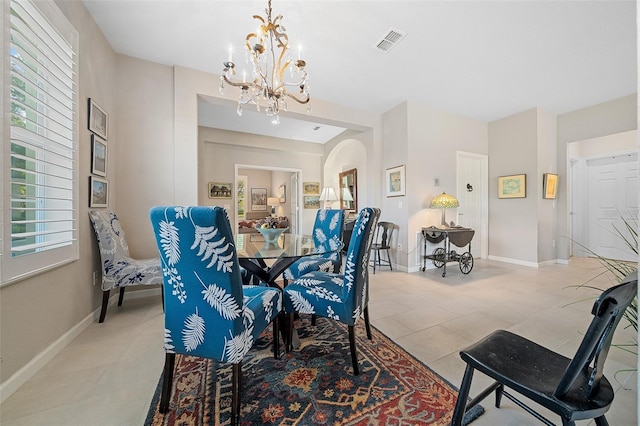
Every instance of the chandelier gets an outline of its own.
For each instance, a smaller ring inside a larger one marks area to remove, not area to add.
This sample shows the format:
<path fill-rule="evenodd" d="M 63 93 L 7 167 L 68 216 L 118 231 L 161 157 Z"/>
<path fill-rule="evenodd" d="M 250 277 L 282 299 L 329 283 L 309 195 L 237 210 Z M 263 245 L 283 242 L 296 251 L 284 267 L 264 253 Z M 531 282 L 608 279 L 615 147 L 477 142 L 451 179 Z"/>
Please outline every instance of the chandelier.
<path fill-rule="evenodd" d="M 309 92 L 308 75 L 305 68 L 306 63 L 301 57 L 300 49 L 297 60 L 292 59 L 289 50 L 289 40 L 284 27 L 281 23 L 282 15 L 278 15 L 273 21 L 271 15 L 271 0 L 269 0 L 265 18 L 256 14 L 252 17 L 260 22 L 258 31 L 247 34 L 245 41 L 246 55 L 246 63 L 250 62 L 251 76 L 247 76 L 247 71 L 243 70 L 241 82 L 236 76 L 236 65 L 233 61 L 232 52 L 232 47 L 229 48 L 228 60 L 223 63 L 224 67 L 220 80 L 219 92 L 224 95 L 224 87 L 225 83 L 231 86 L 242 88 L 238 101 L 237 114 L 242 116 L 243 106 L 249 104 L 255 104 L 257 111 L 261 111 L 261 106 L 265 108 L 266 115 L 272 117 L 272 123 L 279 124 L 279 111 L 287 111 L 287 99 L 291 99 L 301 104 L 308 104 L 310 99 Z M 294 88 L 297 93 L 293 93 L 287 88 Z M 311 108 L 307 106 L 307 113 L 311 113 Z"/>

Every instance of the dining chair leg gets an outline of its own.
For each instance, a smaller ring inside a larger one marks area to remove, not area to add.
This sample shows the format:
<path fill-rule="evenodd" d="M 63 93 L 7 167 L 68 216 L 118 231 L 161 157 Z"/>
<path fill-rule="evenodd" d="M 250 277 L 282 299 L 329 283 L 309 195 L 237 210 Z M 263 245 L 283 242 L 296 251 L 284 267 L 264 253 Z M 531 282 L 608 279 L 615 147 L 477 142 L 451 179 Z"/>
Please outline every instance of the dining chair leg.
<path fill-rule="evenodd" d="M 165 306 L 164 289 L 164 285 L 162 285 L 160 286 L 161 290 L 161 294 L 162 304 L 163 312 L 165 312 Z"/>
<path fill-rule="evenodd" d="M 272 320 L 273 326 L 273 342 L 274 358 L 278 360 L 280 356 L 279 349 L 279 340 L 280 342 L 279 333 L 279 329 L 282 325 L 283 317 L 284 314 L 281 312 Z M 286 338 L 282 339 L 286 342 Z"/>
<path fill-rule="evenodd" d="M 170 396 L 171 396 L 173 372 L 175 363 L 175 353 L 165 353 L 165 362 L 163 376 L 163 380 L 161 400 L 159 407 L 159 412 L 163 414 L 168 411 Z"/>
<path fill-rule="evenodd" d="M 125 287 L 121 287 L 120 289 L 118 302 L 118 306 L 121 306 L 123 301 L 125 291 Z"/>
<path fill-rule="evenodd" d="M 391 272 L 393 270 L 391 261 L 390 256 L 389 249 L 386 250 L 387 254 L 388 262 Z"/>
<path fill-rule="evenodd" d="M 472 379 L 474 370 L 470 365 L 467 365 L 460 388 L 459 392 L 452 417 L 451 426 L 461 426 L 463 418 L 465 413 L 466 407 L 466 403 L 470 389 Z"/>
<path fill-rule="evenodd" d="M 375 274 L 376 266 L 377 250 L 374 251 L 373 266 L 373 274 Z"/>
<path fill-rule="evenodd" d="M 241 376 L 242 375 L 241 368 L 242 363 L 238 362 L 237 364 L 233 364 L 232 371 L 232 409 L 231 424 L 234 426 L 239 423 L 240 404 L 240 400 Z"/>
<path fill-rule="evenodd" d="M 351 354 L 352 362 L 354 373 L 354 375 L 359 375 L 359 369 L 357 357 L 355 338 L 355 330 L 353 325 L 349 325 L 348 328 L 349 335 L 349 339 Z"/>
<path fill-rule="evenodd" d="M 364 313 L 365 326 L 367 335 L 367 339 L 372 340 L 372 337 L 370 324 L 369 317 L 368 307 L 367 305 L 364 309 L 363 313 Z"/>
<path fill-rule="evenodd" d="M 291 352 L 293 349 L 293 343 L 294 321 L 295 317 L 294 313 L 290 313 L 289 315 L 288 313 L 287 330 L 287 335 L 286 348 L 287 352 Z"/>
<path fill-rule="evenodd" d="M 99 319 L 99 323 L 103 323 L 105 319 L 109 300 L 109 296 L 110 290 L 104 290 L 103 293 L 103 297 L 102 302 L 101 311 Z"/>

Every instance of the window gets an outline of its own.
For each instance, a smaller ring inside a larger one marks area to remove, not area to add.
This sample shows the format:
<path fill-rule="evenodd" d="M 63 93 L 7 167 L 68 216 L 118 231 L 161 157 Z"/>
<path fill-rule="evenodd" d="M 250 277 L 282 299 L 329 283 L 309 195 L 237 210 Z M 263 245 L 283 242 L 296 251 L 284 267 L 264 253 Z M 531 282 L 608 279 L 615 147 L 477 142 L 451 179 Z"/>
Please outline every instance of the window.
<path fill-rule="evenodd" d="M 12 282 L 68 262 L 78 258 L 78 171 L 77 156 L 78 122 L 77 68 L 78 34 L 53 1 L 38 1 L 15 0 L 2 2 L 2 28 L 10 28 L 9 39 L 2 39 L 3 59 L 2 79 L 3 87 L 2 116 L 10 119 L 0 121 L 2 128 L 2 172 L 0 206 L 0 266 L 1 284 Z"/>

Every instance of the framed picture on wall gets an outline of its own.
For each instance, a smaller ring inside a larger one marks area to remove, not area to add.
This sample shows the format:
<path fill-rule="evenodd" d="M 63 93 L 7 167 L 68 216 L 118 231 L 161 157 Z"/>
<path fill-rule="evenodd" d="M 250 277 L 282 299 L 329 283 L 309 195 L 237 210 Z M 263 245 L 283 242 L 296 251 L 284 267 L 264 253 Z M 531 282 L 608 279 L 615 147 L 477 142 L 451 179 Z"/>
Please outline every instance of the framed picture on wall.
<path fill-rule="evenodd" d="M 108 185 L 109 185 L 107 180 L 93 176 L 90 176 L 90 186 L 89 203 L 89 207 L 93 208 L 106 207 L 108 206 L 108 193 L 109 195 Z"/>
<path fill-rule="evenodd" d="M 103 140 L 93 133 L 91 136 L 92 154 L 92 173 L 106 178 L 107 172 L 107 146 L 104 140 Z"/>
<path fill-rule="evenodd" d="M 303 194 L 307 195 L 308 194 L 320 194 L 320 183 L 318 182 L 303 182 Z"/>
<path fill-rule="evenodd" d="M 526 198 L 526 174 L 519 174 L 517 175 L 502 176 L 498 178 L 498 198 Z"/>
<path fill-rule="evenodd" d="M 399 166 L 393 167 L 386 170 L 386 177 L 385 181 L 386 191 L 386 197 L 404 196 L 406 191 L 405 186 L 405 165 L 401 165 Z"/>
<path fill-rule="evenodd" d="M 304 209 L 318 209 L 320 208 L 320 204 L 319 195 L 315 195 L 317 196 L 304 196 L 303 199 L 303 203 Z"/>
<path fill-rule="evenodd" d="M 232 192 L 233 184 L 230 182 L 208 182 L 208 198 L 232 198 Z"/>
<path fill-rule="evenodd" d="M 88 125 L 88 129 L 95 134 L 101 137 L 102 139 L 107 140 L 108 122 L 108 115 L 106 111 L 101 107 L 91 98 L 89 98 L 88 113 L 88 117 L 89 121 Z"/>
<path fill-rule="evenodd" d="M 267 211 L 267 188 L 251 188 L 251 207 L 252 211 Z"/>
<path fill-rule="evenodd" d="M 557 193 L 558 174 L 549 173 L 545 173 L 543 176 L 543 199 L 556 199 Z"/>
<path fill-rule="evenodd" d="M 286 201 L 286 185 L 283 184 L 279 186 L 279 192 L 278 196 L 280 204 L 281 203 L 285 203 Z"/>

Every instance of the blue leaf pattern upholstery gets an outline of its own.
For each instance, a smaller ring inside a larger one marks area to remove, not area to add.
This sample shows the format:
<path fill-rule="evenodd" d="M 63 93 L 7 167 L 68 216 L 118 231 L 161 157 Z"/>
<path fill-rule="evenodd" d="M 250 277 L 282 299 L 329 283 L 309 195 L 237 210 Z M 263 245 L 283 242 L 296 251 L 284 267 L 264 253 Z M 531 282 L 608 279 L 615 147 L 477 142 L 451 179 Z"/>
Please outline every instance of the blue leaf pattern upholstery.
<path fill-rule="evenodd" d="M 150 217 L 155 233 L 164 275 L 165 299 L 165 352 L 180 353 L 210 358 L 223 362 L 239 363 L 250 349 L 261 332 L 277 317 L 282 305 L 281 291 L 272 287 L 243 286 L 233 236 L 225 210 L 219 207 L 153 207 L 150 212 Z"/>
<path fill-rule="evenodd" d="M 305 257 L 295 262 L 284 272 L 283 277 L 287 280 L 293 280 L 302 276 L 311 271 L 326 271 L 337 270 L 341 267 L 342 259 L 341 250 L 334 250 L 342 244 L 342 231 L 344 219 L 344 211 L 335 209 L 324 209 L 317 212 L 312 234 L 315 242 L 315 247 L 328 246 L 335 251 L 330 253 L 307 257 Z"/>
<path fill-rule="evenodd" d="M 360 212 L 356 221 L 352 237 L 347 251 L 344 274 L 340 274 L 318 271 L 308 273 L 297 279 L 284 288 L 284 308 L 286 313 L 291 314 L 295 312 L 318 315 L 337 320 L 349 326 L 353 326 L 363 313 L 368 327 L 368 318 L 366 310 L 368 302 L 368 265 L 374 230 L 380 215 L 380 210 L 376 208 L 364 208 Z M 357 362 L 355 356 L 355 346 L 352 346 L 352 357 L 354 365 L 354 373 L 358 375 Z M 351 327 L 350 334 L 354 332 Z"/>

